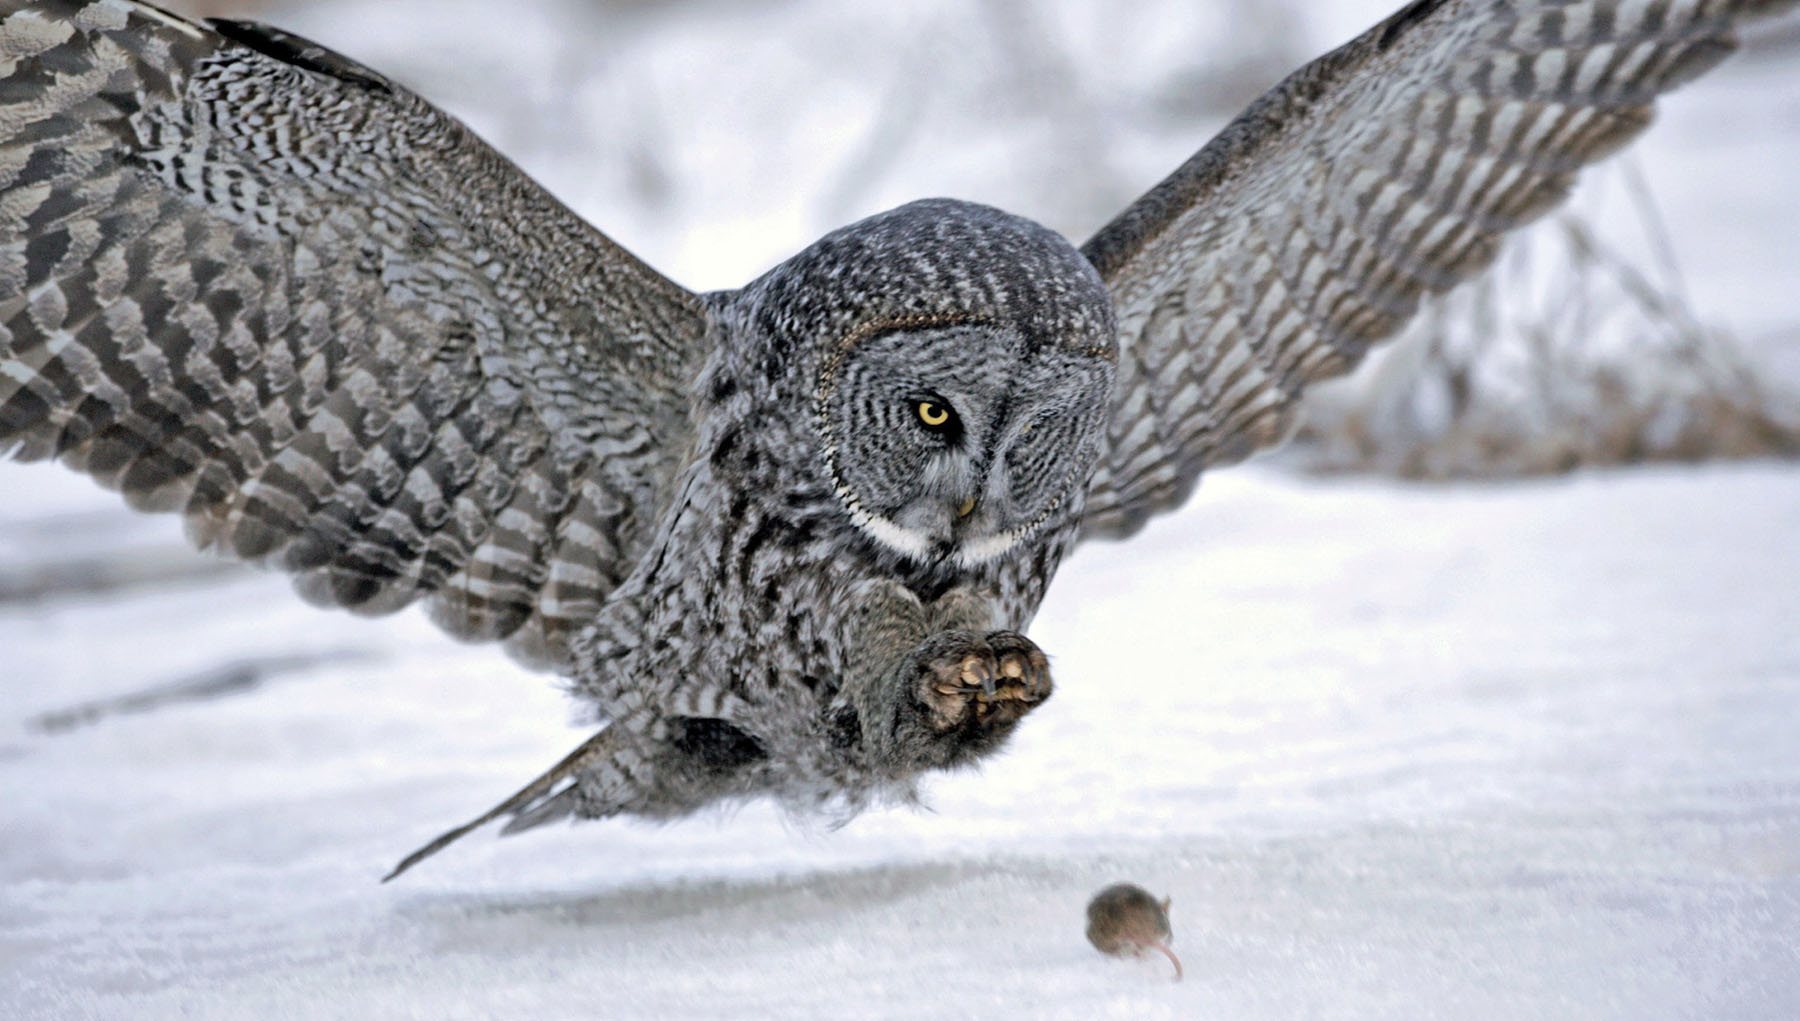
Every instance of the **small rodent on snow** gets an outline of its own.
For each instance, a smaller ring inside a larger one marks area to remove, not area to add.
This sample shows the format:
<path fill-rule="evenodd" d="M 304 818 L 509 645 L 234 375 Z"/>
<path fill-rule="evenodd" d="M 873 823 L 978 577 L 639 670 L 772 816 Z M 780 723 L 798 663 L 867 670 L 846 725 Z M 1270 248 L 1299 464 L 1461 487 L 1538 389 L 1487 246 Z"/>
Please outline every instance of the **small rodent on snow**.
<path fill-rule="evenodd" d="M 1173 939 L 1168 913 L 1170 902 L 1168 898 L 1159 900 L 1141 887 L 1127 883 L 1118 883 L 1103 889 L 1088 903 L 1086 938 L 1102 953 L 1113 956 L 1142 956 L 1152 949 L 1158 950 L 1169 958 L 1175 969 L 1175 980 L 1179 981 L 1183 974 L 1181 962 L 1168 945 Z"/>

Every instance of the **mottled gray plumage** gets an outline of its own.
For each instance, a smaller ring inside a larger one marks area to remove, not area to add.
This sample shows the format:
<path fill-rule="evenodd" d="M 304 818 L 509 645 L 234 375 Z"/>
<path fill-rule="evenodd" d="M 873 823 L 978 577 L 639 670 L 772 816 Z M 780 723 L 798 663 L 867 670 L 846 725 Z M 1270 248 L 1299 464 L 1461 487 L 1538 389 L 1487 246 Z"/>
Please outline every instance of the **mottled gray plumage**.
<path fill-rule="evenodd" d="M 1306 384 L 1344 371 L 1437 292 L 1488 264 L 1500 235 L 1560 200 L 1575 171 L 1644 127 L 1652 99 L 1728 53 L 1736 19 L 1792 0 L 1423 0 L 1293 75 L 1081 249 L 1023 218 L 949 199 L 914 203 L 836 231 L 741 290 L 693 296 L 585 225 L 455 121 L 371 70 L 279 30 L 241 22 L 190 22 L 133 0 L 0 1 L 0 451 L 85 470 L 143 509 L 182 511 L 198 544 L 293 572 L 309 599 L 379 614 L 424 598 L 440 625 L 565 672 L 604 729 L 495 812 L 520 828 L 563 816 L 678 815 L 720 798 L 766 795 L 841 813 L 992 750 L 1052 690 L 1045 656 L 1021 634 L 1077 535 L 1122 535 L 1183 499 L 1201 472 L 1280 441 Z"/>

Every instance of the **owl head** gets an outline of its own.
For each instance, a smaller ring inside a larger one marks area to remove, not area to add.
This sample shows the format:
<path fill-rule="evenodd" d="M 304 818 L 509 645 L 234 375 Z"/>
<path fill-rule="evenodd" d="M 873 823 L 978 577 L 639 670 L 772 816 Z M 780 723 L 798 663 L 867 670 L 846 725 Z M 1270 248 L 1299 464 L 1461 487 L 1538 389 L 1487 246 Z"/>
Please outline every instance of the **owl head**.
<path fill-rule="evenodd" d="M 807 404 L 821 472 L 848 520 L 883 550 L 913 563 L 969 568 L 1002 556 L 1029 537 L 1078 515 L 1109 411 L 1117 348 L 1111 301 L 1096 271 L 1064 238 L 1038 225 L 986 206 L 942 199 L 912 203 L 833 232 L 753 285 L 758 334 L 767 339 L 763 363 L 777 376 L 805 389 L 790 396 Z"/>

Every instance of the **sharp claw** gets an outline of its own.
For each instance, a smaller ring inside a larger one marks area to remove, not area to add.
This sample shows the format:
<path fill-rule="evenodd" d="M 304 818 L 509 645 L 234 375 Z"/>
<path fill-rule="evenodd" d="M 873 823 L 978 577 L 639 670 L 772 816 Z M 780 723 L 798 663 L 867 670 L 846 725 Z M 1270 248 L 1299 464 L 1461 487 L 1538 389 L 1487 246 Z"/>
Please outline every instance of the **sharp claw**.
<path fill-rule="evenodd" d="M 1002 644 L 1003 649 L 958 650 L 962 655 L 931 662 L 917 692 L 933 713 L 932 725 L 942 734 L 966 725 L 987 729 L 1001 723 L 1010 724 L 1031 711 L 1048 696 L 1050 688 L 1049 671 L 1038 653 L 1030 649 L 1022 650 Z"/>
<path fill-rule="evenodd" d="M 992 671 L 979 659 L 971 657 L 964 661 L 962 668 L 962 680 L 969 686 L 981 686 L 986 689 L 992 682 Z"/>

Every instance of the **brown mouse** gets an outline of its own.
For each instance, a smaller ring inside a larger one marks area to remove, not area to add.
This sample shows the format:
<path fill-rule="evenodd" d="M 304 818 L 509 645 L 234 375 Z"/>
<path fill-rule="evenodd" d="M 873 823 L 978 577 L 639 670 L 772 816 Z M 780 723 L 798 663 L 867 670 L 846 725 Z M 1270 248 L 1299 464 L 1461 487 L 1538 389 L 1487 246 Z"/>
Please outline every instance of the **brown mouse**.
<path fill-rule="evenodd" d="M 1168 915 L 1170 899 L 1159 900 L 1140 887 L 1126 882 L 1106 887 L 1090 901 L 1087 908 L 1087 938 L 1100 952 L 1113 956 L 1142 956 L 1152 949 L 1159 950 L 1170 959 L 1175 969 L 1175 980 L 1180 981 L 1183 974 L 1181 962 L 1168 945 L 1173 939 Z"/>

